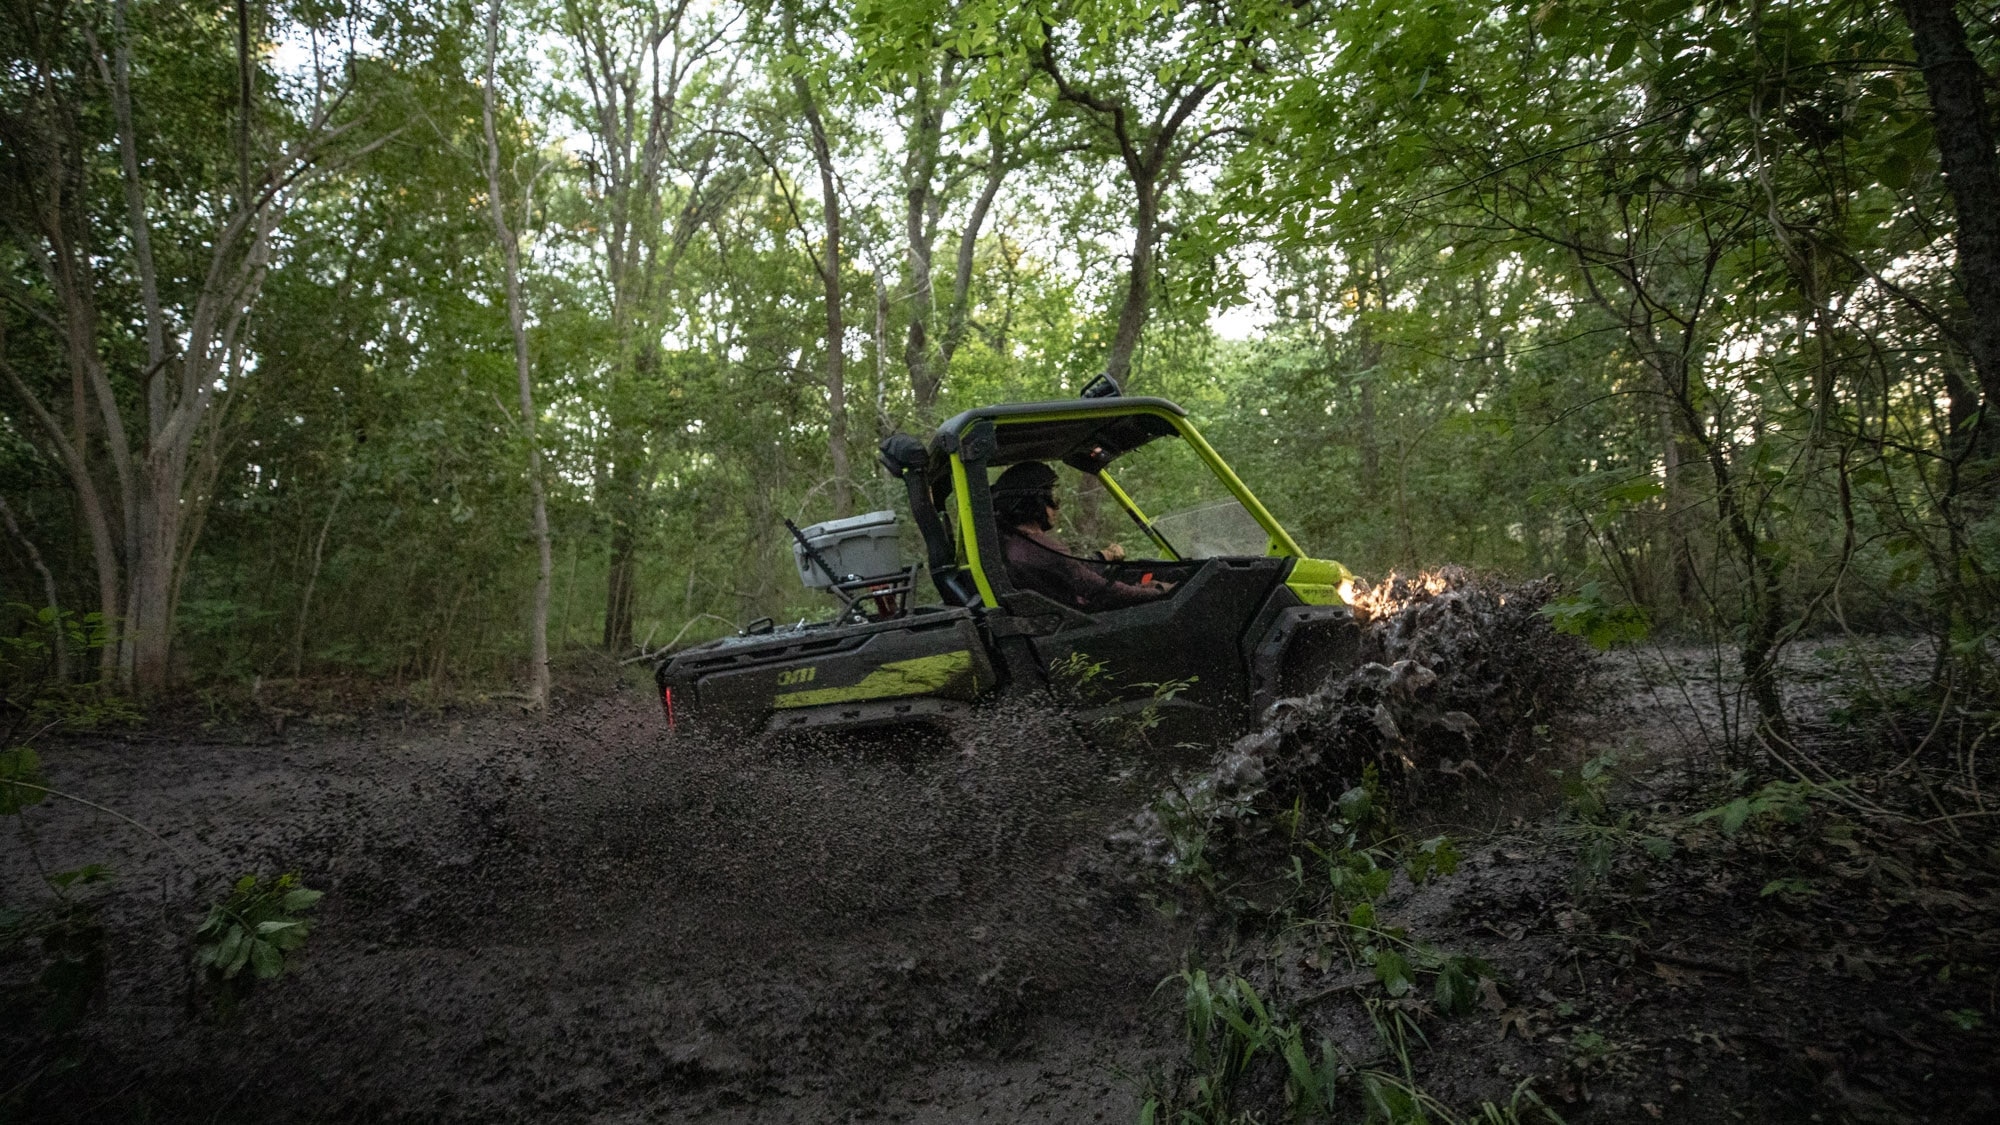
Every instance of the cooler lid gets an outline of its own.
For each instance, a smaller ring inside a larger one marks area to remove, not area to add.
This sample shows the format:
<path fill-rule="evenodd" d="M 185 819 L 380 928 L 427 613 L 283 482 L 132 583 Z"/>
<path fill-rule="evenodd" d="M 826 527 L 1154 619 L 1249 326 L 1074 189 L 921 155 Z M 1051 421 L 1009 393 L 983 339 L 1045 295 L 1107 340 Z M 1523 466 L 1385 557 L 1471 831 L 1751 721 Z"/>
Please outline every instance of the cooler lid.
<path fill-rule="evenodd" d="M 802 534 L 810 539 L 832 536 L 849 535 L 862 531 L 893 526 L 897 521 L 897 514 L 892 510 L 884 510 L 818 523 L 802 528 Z"/>

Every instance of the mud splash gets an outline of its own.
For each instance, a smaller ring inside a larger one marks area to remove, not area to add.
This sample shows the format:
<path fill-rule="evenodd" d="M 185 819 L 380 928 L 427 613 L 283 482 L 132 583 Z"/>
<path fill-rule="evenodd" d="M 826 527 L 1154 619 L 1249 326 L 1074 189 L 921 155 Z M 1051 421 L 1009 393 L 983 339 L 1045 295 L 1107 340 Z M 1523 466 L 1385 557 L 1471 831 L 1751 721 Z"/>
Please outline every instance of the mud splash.
<path fill-rule="evenodd" d="M 1057 716 L 1013 712 L 968 740 L 898 738 L 804 746 L 667 740 L 642 695 L 627 692 L 542 721 L 494 717 L 455 727 L 260 746 L 71 745 L 45 755 L 54 785 L 158 827 L 174 852 L 76 805 L 31 810 L 39 860 L 47 869 L 104 861 L 121 875 L 105 917 L 115 938 L 108 992 L 80 1042 L 80 1068 L 39 1084 L 29 1119 L 398 1120 L 816 1119 L 895 1104 L 949 1115 L 954 1084 L 990 1071 L 979 1105 L 1007 1111 L 1006 1082 L 1022 1076 L 1014 1115 L 1129 1117 L 1134 1096 L 1112 1071 L 1137 1069 L 1139 1009 L 1188 936 L 1097 874 L 1107 828 L 1144 801 L 1149 780 L 1135 759 L 1079 743 Z M 234 1020 L 219 1023 L 190 1009 L 185 942 L 197 905 L 237 872 L 289 870 L 328 892 L 302 971 L 260 991 Z M 33 894 L 33 870 L 17 850 L 0 863 L 10 900 Z"/>

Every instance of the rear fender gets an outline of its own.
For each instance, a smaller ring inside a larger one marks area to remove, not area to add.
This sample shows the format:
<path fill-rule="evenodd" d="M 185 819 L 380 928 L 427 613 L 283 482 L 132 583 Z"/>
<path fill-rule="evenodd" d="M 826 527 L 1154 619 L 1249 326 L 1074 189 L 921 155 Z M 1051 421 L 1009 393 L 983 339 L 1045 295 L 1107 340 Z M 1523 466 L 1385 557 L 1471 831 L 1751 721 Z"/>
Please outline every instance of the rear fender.
<path fill-rule="evenodd" d="M 963 610 L 912 617 L 850 629 L 829 629 L 746 648 L 665 670 L 662 683 L 675 689 L 674 704 L 679 712 L 744 730 L 775 726 L 819 725 L 830 709 L 881 711 L 893 721 L 893 701 L 930 700 L 969 702 L 992 688 L 997 682 L 993 661 L 970 614 Z M 800 718 L 808 721 L 773 723 L 774 717 Z M 911 708 L 908 714 L 937 708 Z"/>

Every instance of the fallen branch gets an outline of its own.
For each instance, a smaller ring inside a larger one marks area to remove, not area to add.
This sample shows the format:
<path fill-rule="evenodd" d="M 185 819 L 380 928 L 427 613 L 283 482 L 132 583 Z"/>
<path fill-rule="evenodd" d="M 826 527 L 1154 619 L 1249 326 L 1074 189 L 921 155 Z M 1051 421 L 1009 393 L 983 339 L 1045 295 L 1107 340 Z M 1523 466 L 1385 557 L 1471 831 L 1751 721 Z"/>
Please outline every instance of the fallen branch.
<path fill-rule="evenodd" d="M 696 622 L 705 619 L 712 620 L 736 628 L 736 623 L 713 614 L 703 613 L 690 618 L 675 635 L 672 639 L 660 648 L 649 653 L 642 644 L 640 654 L 618 661 L 621 666 L 654 659 L 671 651 L 678 642 Z"/>

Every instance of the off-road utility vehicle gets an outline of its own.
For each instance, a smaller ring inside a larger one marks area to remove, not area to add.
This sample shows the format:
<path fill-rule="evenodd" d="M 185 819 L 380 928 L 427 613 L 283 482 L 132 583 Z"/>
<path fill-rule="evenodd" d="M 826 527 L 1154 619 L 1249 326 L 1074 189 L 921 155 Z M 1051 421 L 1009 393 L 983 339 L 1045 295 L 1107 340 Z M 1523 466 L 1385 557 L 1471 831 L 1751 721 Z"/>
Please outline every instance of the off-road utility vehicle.
<path fill-rule="evenodd" d="M 1181 407 L 1163 398 L 1122 397 L 1101 378 L 1080 399 L 996 405 L 965 411 L 943 423 L 927 444 L 900 433 L 881 443 L 882 464 L 906 485 L 909 511 L 927 557 L 907 567 L 895 553 L 897 515 L 886 511 L 794 531 L 801 579 L 834 594 L 843 607 L 832 620 L 784 627 L 761 621 L 742 633 L 680 652 L 658 664 L 656 676 L 668 724 L 751 732 L 953 722 L 991 698 L 1050 692 L 1086 721 L 1140 712 L 1175 735 L 1220 734 L 1242 729 L 1278 698 L 1309 690 L 1356 659 L 1359 632 L 1341 591 L 1351 574 L 1338 562 L 1310 558 L 1196 430 Z M 1026 460 L 1074 469 L 1069 514 L 1115 522 L 1144 556 L 1097 565 L 1115 581 L 1171 583 L 1171 593 L 1140 604 L 1090 614 L 1010 582 L 989 476 Z M 1175 514 L 1149 518 L 1133 494 L 1178 502 Z M 926 572 L 939 602 L 919 605 L 919 575 Z"/>

